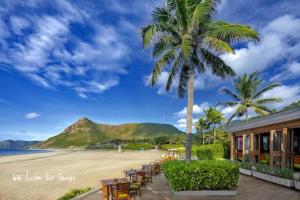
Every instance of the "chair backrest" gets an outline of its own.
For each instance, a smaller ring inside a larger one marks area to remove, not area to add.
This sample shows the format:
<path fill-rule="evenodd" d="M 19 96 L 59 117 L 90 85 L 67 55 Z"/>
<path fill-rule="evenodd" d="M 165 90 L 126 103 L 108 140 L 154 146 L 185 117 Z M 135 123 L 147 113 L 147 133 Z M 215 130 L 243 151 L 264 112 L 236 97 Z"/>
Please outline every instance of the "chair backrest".
<path fill-rule="evenodd" d="M 137 184 L 141 185 L 143 180 L 143 177 L 141 175 L 137 175 L 136 182 Z"/>
<path fill-rule="evenodd" d="M 300 164 L 300 155 L 295 155 L 294 158 L 294 164 Z"/>
<path fill-rule="evenodd" d="M 126 182 L 122 183 L 117 183 L 116 186 L 117 192 L 116 192 L 117 194 L 116 199 L 130 199 L 130 184 L 129 182 Z"/>

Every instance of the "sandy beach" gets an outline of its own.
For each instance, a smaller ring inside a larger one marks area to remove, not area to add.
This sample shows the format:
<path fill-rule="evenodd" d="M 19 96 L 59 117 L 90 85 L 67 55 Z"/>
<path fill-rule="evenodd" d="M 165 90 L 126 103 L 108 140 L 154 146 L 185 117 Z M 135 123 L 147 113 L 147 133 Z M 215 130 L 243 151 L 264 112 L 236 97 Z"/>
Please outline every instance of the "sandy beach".
<path fill-rule="evenodd" d="M 127 152 L 119 153 L 111 151 L 54 151 L 54 152 L 25 155 L 10 156 L 0 157 L 0 199 L 19 200 L 55 200 L 72 189 L 86 187 L 100 187 L 100 180 L 105 178 L 124 177 L 123 169 L 138 168 L 143 164 L 160 158 L 161 152 L 156 151 L 134 152 Z"/>

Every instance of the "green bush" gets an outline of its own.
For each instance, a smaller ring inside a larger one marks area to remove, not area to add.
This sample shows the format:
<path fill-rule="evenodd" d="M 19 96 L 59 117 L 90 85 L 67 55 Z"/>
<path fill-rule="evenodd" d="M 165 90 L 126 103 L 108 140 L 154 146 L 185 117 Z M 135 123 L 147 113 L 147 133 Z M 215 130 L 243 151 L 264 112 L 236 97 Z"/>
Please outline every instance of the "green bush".
<path fill-rule="evenodd" d="M 166 161 L 163 165 L 163 171 L 172 189 L 176 191 L 193 190 L 220 190 L 233 189 L 237 187 L 239 179 L 239 165 L 235 163 L 229 161 L 223 160 L 207 160 L 203 161 L 192 161 L 188 163 L 184 161 Z"/>
<path fill-rule="evenodd" d="M 240 167 L 244 169 L 251 170 L 252 168 L 252 163 L 246 162 L 241 162 L 240 165 Z"/>
<path fill-rule="evenodd" d="M 293 173 L 291 169 L 287 168 L 275 168 L 268 166 L 270 165 L 262 164 L 256 164 L 255 167 L 256 171 L 263 173 L 264 173 L 275 176 L 288 179 L 292 179 L 293 177 Z"/>
<path fill-rule="evenodd" d="M 165 145 L 161 145 L 161 150 L 166 151 L 169 149 L 179 149 L 186 148 L 182 145 L 174 144 L 163 144 Z"/>
<path fill-rule="evenodd" d="M 123 147 L 128 150 L 138 150 L 143 149 L 148 150 L 153 148 L 153 145 L 152 144 L 144 143 L 133 143 L 131 144 L 126 145 L 128 146 Z"/>
<path fill-rule="evenodd" d="M 198 159 L 203 160 L 212 160 L 223 159 L 224 157 L 224 148 L 223 144 L 211 144 L 207 145 L 199 146 L 196 150 L 196 154 L 198 158 Z"/>
<path fill-rule="evenodd" d="M 63 196 L 58 199 L 59 200 L 69 200 L 75 197 L 87 192 L 91 190 L 91 188 L 89 187 L 85 188 L 79 189 L 74 189 L 67 193 Z"/>

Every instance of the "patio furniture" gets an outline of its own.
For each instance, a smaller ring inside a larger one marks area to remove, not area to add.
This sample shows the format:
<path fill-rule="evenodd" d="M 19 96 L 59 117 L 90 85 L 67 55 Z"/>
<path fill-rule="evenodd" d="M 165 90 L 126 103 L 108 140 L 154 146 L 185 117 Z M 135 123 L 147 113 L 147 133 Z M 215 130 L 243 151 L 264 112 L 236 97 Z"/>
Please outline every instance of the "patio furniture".
<path fill-rule="evenodd" d="M 143 171 L 138 171 L 136 172 L 137 176 L 140 175 L 138 176 L 142 176 L 142 180 L 141 185 L 145 185 L 145 172 Z"/>
<path fill-rule="evenodd" d="M 115 187 L 117 183 L 129 183 L 128 179 L 126 178 L 119 178 L 115 179 L 109 179 L 101 180 L 102 188 L 102 198 L 108 200 L 110 200 L 111 199 L 113 187 Z"/>
<path fill-rule="evenodd" d="M 116 183 L 116 185 L 117 186 L 113 187 L 113 200 L 129 200 L 131 199 L 130 194 L 130 183 L 128 182 L 124 182 L 122 183 Z"/>
<path fill-rule="evenodd" d="M 137 171 L 138 170 L 131 169 L 130 170 L 124 171 L 124 173 L 127 179 L 128 177 L 131 183 L 136 175 Z"/>
<path fill-rule="evenodd" d="M 151 169 L 147 169 L 145 172 L 145 182 L 151 182 L 152 184 L 152 173 Z"/>
<path fill-rule="evenodd" d="M 138 195 L 138 193 L 141 198 L 141 190 L 140 188 L 142 184 L 143 177 L 139 175 L 137 175 L 137 180 L 130 184 L 130 192 L 132 197 L 134 197 Z"/>
<path fill-rule="evenodd" d="M 270 155 L 266 153 L 265 154 L 261 154 L 260 157 L 260 163 L 264 164 L 268 164 L 270 159 Z"/>
<path fill-rule="evenodd" d="M 294 158 L 294 168 L 300 170 L 300 155 L 295 155 Z"/>

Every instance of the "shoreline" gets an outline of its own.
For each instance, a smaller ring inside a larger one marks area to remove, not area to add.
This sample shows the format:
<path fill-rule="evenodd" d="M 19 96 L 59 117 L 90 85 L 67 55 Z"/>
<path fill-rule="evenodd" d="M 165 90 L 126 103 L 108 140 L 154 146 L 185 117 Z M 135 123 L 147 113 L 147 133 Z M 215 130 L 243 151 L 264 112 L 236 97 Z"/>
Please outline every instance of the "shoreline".
<path fill-rule="evenodd" d="M 0 157 L 0 196 L 6 199 L 43 199 L 47 200 L 56 199 L 75 188 L 92 187 L 100 187 L 100 179 L 124 177 L 123 170 L 134 168 L 140 168 L 142 164 L 150 162 L 160 158 L 162 152 L 158 151 L 128 151 L 120 153 L 116 151 L 88 150 L 57 150 L 51 152 L 43 153 L 29 154 Z"/>

